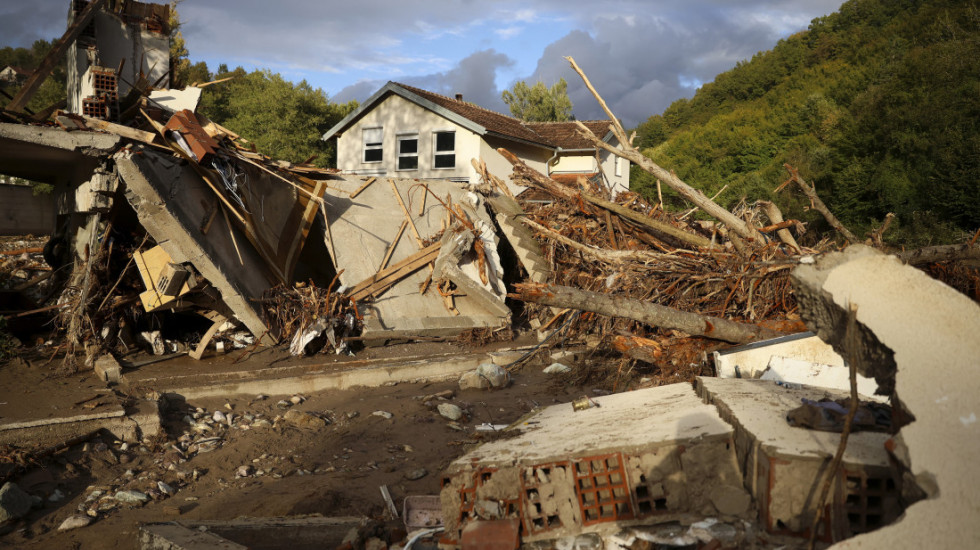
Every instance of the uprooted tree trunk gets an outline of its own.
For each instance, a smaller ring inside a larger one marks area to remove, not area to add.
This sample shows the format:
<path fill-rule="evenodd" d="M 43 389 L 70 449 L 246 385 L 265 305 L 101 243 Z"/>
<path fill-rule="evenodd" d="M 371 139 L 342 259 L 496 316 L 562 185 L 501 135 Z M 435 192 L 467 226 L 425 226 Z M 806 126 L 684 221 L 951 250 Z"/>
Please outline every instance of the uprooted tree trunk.
<path fill-rule="evenodd" d="M 580 133 L 598 147 L 627 160 L 639 166 L 659 179 L 705 212 L 729 227 L 740 237 L 760 247 L 766 241 L 752 225 L 739 218 L 713 201 L 699 190 L 690 186 L 671 172 L 663 168 L 644 155 L 632 145 L 632 141 L 627 135 L 625 130 L 583 72 L 571 57 L 565 57 L 599 103 L 611 121 L 610 128 L 621 146 L 615 147 L 596 136 L 583 124 L 577 121 Z"/>
<path fill-rule="evenodd" d="M 569 308 L 593 312 L 613 317 L 629 318 L 656 327 L 679 330 L 695 336 L 702 336 L 733 343 L 746 343 L 782 335 L 778 332 L 755 325 L 736 322 L 721 318 L 696 314 L 635 299 L 591 292 L 558 285 L 524 284 L 515 284 L 516 293 L 507 295 L 518 300 L 556 307 Z"/>
<path fill-rule="evenodd" d="M 942 245 L 922 248 L 914 250 L 900 252 L 896 254 L 903 262 L 915 266 L 938 262 L 960 260 L 971 260 L 975 262 L 980 261 L 980 247 L 973 243 L 965 243 L 954 245 Z"/>

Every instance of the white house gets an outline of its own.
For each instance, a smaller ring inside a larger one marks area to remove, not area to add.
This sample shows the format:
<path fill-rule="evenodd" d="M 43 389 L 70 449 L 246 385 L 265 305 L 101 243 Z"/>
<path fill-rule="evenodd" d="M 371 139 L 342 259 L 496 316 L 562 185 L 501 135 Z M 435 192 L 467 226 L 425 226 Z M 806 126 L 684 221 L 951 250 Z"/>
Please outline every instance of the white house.
<path fill-rule="evenodd" d="M 629 189 L 629 163 L 603 150 L 599 150 L 577 134 L 574 122 L 529 123 L 465 102 L 460 94 L 454 99 L 399 83 L 389 82 L 321 137 L 325 140 L 337 138 L 337 168 L 345 172 L 360 175 L 426 179 L 447 179 L 466 182 L 479 181 L 470 160 L 481 157 L 492 173 L 508 181 L 512 167 L 495 149 L 506 148 L 536 170 L 564 180 L 581 175 L 598 178 L 615 193 Z M 595 134 L 614 146 L 619 143 L 609 131 L 607 121 L 583 121 Z"/>

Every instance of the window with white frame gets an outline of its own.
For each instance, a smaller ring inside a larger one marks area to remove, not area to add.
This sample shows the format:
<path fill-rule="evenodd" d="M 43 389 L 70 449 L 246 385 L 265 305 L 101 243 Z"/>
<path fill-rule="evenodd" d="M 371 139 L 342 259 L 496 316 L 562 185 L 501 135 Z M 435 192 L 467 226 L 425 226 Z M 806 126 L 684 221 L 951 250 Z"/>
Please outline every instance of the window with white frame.
<path fill-rule="evenodd" d="M 379 163 L 383 161 L 383 127 L 375 127 L 373 128 L 363 128 L 363 163 Z"/>
<path fill-rule="evenodd" d="M 619 156 L 614 156 L 614 165 L 615 177 L 622 177 L 622 166 L 621 164 L 622 160 Z"/>
<path fill-rule="evenodd" d="M 418 169 L 418 133 L 404 134 L 397 136 L 397 145 L 398 159 L 397 170 L 414 170 Z"/>
<path fill-rule="evenodd" d="M 444 169 L 455 168 L 455 131 L 434 131 L 433 156 L 433 167 L 437 169 Z"/>

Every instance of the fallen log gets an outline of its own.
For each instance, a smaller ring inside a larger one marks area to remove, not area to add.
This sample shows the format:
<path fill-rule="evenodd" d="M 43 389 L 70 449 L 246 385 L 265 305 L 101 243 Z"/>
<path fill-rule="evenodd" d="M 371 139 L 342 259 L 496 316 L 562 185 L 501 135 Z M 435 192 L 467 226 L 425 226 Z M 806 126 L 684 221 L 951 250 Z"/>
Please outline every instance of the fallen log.
<path fill-rule="evenodd" d="M 899 252 L 895 255 L 904 262 L 910 265 L 921 265 L 938 262 L 957 260 L 971 260 L 976 261 L 980 260 L 980 246 L 973 245 L 969 243 L 954 245 L 943 245 L 921 248 L 913 250 Z"/>
<path fill-rule="evenodd" d="M 662 328 L 679 330 L 695 336 L 702 336 L 733 343 L 746 343 L 782 335 L 781 333 L 752 324 L 741 323 L 721 318 L 702 315 L 625 297 L 596 293 L 563 286 L 527 283 L 514 285 L 517 292 L 507 296 L 518 300 L 556 307 L 569 308 L 593 312 L 608 316 L 629 318 L 650 325 Z"/>

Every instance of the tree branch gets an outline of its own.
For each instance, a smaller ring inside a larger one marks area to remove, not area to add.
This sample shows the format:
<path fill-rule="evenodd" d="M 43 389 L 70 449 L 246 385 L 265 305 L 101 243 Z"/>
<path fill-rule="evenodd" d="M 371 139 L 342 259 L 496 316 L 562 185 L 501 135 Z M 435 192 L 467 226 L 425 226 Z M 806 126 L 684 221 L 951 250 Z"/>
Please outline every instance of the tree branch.
<path fill-rule="evenodd" d="M 813 208 L 823 215 L 827 222 L 835 229 L 843 235 L 850 245 L 862 242 L 838 220 L 816 193 L 815 188 L 806 183 L 799 175 L 798 170 L 787 163 L 783 166 L 789 171 L 791 175 L 790 179 L 783 183 L 777 190 L 781 189 L 790 181 L 795 182 L 809 199 Z"/>
<path fill-rule="evenodd" d="M 633 147 L 624 129 L 582 71 L 571 57 L 566 57 L 574 70 L 578 73 L 611 120 L 610 129 L 620 143 L 620 147 L 614 147 L 601 140 L 580 122 L 576 121 L 579 131 L 596 146 L 627 160 L 647 171 L 672 188 L 684 197 L 713 217 L 728 226 L 737 234 L 749 242 L 761 246 L 765 241 L 755 228 L 708 198 L 703 192 L 688 185 L 675 175 L 661 167 Z"/>

